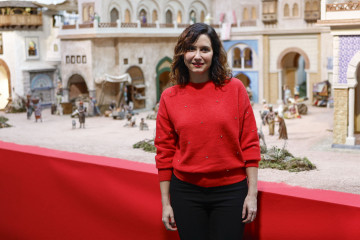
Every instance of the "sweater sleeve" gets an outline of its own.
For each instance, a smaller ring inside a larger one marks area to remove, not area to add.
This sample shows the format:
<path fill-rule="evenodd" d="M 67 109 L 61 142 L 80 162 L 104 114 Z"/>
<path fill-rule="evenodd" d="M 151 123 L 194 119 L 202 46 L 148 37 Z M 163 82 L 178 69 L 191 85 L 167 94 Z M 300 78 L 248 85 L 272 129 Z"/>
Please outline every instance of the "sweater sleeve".
<path fill-rule="evenodd" d="M 240 144 L 243 154 L 243 158 L 245 162 L 245 167 L 258 167 L 259 163 L 261 159 L 260 151 L 259 138 L 257 132 L 257 128 L 255 119 L 252 107 L 248 96 L 245 87 L 241 87 L 239 95 L 239 108 L 243 116 L 243 123 L 239 125 L 241 126 L 240 131 Z"/>
<path fill-rule="evenodd" d="M 155 156 L 156 164 L 158 171 L 159 181 L 170 181 L 173 169 L 172 164 L 173 159 L 176 149 L 177 136 L 174 130 L 173 124 L 171 122 L 169 118 L 165 102 L 163 95 L 160 100 L 156 123 L 156 135 L 154 143 L 157 150 L 157 155 Z"/>

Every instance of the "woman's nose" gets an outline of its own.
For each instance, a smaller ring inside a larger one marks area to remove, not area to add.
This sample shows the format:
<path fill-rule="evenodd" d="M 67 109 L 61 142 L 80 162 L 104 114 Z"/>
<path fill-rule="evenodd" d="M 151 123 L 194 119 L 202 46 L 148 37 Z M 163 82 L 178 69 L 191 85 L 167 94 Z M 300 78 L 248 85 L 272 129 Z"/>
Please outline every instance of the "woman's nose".
<path fill-rule="evenodd" d="M 200 59 L 201 57 L 201 56 L 200 52 L 201 54 L 200 50 L 197 50 L 195 54 L 195 58 L 194 56 L 195 59 Z"/>

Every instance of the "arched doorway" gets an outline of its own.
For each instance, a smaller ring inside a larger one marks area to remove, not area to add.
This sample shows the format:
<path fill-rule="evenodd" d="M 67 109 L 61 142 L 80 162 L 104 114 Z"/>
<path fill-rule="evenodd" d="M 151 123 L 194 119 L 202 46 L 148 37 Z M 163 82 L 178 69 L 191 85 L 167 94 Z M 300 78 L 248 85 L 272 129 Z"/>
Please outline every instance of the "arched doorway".
<path fill-rule="evenodd" d="M 87 85 L 84 79 L 81 75 L 77 74 L 75 74 L 70 77 L 68 82 L 69 96 L 69 101 L 73 101 L 78 97 L 80 96 L 87 97 L 89 96 L 89 93 Z"/>
<path fill-rule="evenodd" d="M 244 85 L 246 88 L 249 87 L 250 87 L 250 83 L 251 83 L 250 79 L 245 74 L 242 73 L 238 74 L 234 77 L 240 80 Z"/>
<path fill-rule="evenodd" d="M 157 79 L 156 78 L 157 90 L 157 101 L 159 101 L 162 93 L 165 89 L 173 85 L 171 81 L 170 80 L 170 75 L 169 77 L 171 65 L 172 60 L 168 57 L 163 57 L 159 62 L 156 67 Z"/>
<path fill-rule="evenodd" d="M 147 13 L 145 9 L 141 9 L 139 13 L 139 20 L 142 24 L 146 24 L 147 22 Z"/>
<path fill-rule="evenodd" d="M 356 75 L 357 85 L 355 88 L 355 111 L 354 115 L 355 119 L 354 124 L 355 122 L 354 130 L 357 135 L 357 140 L 356 144 L 359 145 L 360 145 L 360 63 L 359 63 L 357 68 Z"/>
<path fill-rule="evenodd" d="M 236 75 L 235 78 L 239 79 L 244 85 L 246 89 L 250 100 L 253 101 L 253 93 L 250 86 L 251 82 L 250 78 L 246 75 L 242 73 L 240 73 Z"/>
<path fill-rule="evenodd" d="M 53 101 L 54 92 L 54 88 L 53 81 L 50 74 L 44 73 L 39 73 L 41 74 L 36 74 L 31 80 L 30 88 L 32 93 L 32 97 L 36 97 L 40 99 L 42 105 L 50 105 Z"/>
<path fill-rule="evenodd" d="M 7 105 L 11 96 L 11 92 L 10 75 L 9 69 L 7 65 L 4 61 L 0 59 L 0 109 L 4 109 Z"/>
<path fill-rule="evenodd" d="M 169 87 L 172 86 L 169 75 L 170 73 L 170 71 L 165 71 L 161 73 L 159 77 L 159 81 L 160 95 L 161 95 L 164 90 Z"/>
<path fill-rule="evenodd" d="M 196 23 L 196 14 L 194 10 L 191 10 L 190 14 L 189 15 L 189 20 L 190 24 L 192 24 Z"/>
<path fill-rule="evenodd" d="M 290 89 L 291 93 L 291 97 L 295 97 L 295 95 L 302 97 L 310 97 L 307 94 L 307 81 L 305 69 L 305 61 L 302 55 L 297 52 L 289 52 L 282 58 L 281 63 L 282 72 L 281 95 L 281 99 L 285 98 L 284 97 L 284 90 L 286 85 Z"/>
<path fill-rule="evenodd" d="M 130 23 L 131 21 L 131 15 L 129 9 L 126 9 L 125 12 L 125 17 L 124 22 L 126 23 Z"/>
<path fill-rule="evenodd" d="M 171 10 L 167 10 L 166 13 L 166 24 L 172 24 L 173 22 L 172 18 L 173 20 L 173 18 Z"/>
<path fill-rule="evenodd" d="M 134 105 L 134 109 L 138 109 L 145 108 L 145 102 L 146 98 L 145 91 L 145 82 L 143 73 L 140 67 L 135 66 L 131 66 L 127 71 L 131 77 L 132 81 L 131 84 L 126 86 L 127 87 L 128 101 L 132 101 Z"/>
<path fill-rule="evenodd" d="M 287 84 L 291 92 L 293 98 L 295 93 L 299 93 L 299 97 L 310 97 L 310 91 L 308 75 L 307 71 L 310 67 L 310 63 L 309 59 L 307 55 L 303 50 L 299 48 L 293 47 L 284 50 L 279 56 L 277 60 L 278 76 L 278 102 L 283 102 L 284 90 L 284 86 Z"/>
<path fill-rule="evenodd" d="M 115 23 L 119 18 L 119 13 L 117 9 L 115 8 L 113 8 L 110 13 L 111 23 Z"/>

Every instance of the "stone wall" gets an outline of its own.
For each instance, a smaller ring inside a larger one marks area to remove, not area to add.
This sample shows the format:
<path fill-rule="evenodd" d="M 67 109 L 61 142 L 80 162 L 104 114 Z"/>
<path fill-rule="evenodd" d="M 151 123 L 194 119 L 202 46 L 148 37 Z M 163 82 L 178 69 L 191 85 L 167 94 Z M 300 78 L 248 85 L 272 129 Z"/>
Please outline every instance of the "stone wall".
<path fill-rule="evenodd" d="M 345 89 L 334 89 L 333 93 L 334 97 L 334 116 L 333 137 L 333 143 L 336 144 L 345 144 L 347 135 L 348 117 L 348 90 L 347 88 Z"/>
<path fill-rule="evenodd" d="M 269 76 L 270 76 L 269 81 L 269 97 L 270 95 L 269 103 L 273 103 L 273 104 L 277 103 L 278 97 L 278 73 L 270 73 Z"/>

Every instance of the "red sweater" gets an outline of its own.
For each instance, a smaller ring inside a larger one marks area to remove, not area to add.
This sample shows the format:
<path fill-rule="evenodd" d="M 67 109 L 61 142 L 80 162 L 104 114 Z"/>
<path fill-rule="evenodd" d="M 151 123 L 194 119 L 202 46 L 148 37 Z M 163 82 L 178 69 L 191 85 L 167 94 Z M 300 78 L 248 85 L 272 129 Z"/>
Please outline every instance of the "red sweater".
<path fill-rule="evenodd" d="M 254 116 L 246 90 L 240 80 L 233 78 L 224 86 L 219 88 L 211 81 L 203 83 L 190 83 L 182 88 L 178 85 L 166 89 L 162 94 L 157 117 L 155 145 L 157 149 L 157 154 L 155 158 L 160 181 L 170 181 L 173 172 L 180 180 L 203 187 L 223 186 L 241 181 L 246 178 L 245 167 L 258 167 L 258 162 L 261 158 L 257 128 Z"/>

